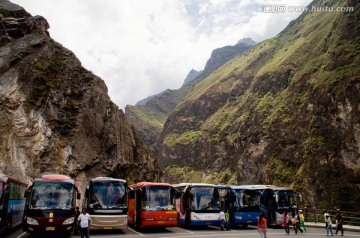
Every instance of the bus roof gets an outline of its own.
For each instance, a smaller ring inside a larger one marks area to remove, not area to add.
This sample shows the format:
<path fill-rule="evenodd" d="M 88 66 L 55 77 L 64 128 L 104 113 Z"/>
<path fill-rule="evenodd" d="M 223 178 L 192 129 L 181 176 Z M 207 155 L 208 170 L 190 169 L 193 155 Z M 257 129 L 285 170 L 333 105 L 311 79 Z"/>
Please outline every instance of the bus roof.
<path fill-rule="evenodd" d="M 273 185 L 247 185 L 251 188 L 259 190 L 263 190 L 268 189 L 276 191 L 292 190 L 293 190 L 293 189 L 285 187 L 280 187 Z"/>
<path fill-rule="evenodd" d="M 131 188 L 139 188 L 153 186 L 172 186 L 172 185 L 168 183 L 164 183 L 150 182 L 138 182 L 140 183 L 133 184 L 128 187 Z"/>
<path fill-rule="evenodd" d="M 9 180 L 19 184 L 22 184 L 27 186 L 28 184 L 17 179 L 11 176 L 3 174 L 0 174 L 0 182 L 8 182 Z"/>
<path fill-rule="evenodd" d="M 194 187 L 207 186 L 215 187 L 217 186 L 213 184 L 203 183 L 180 183 L 178 184 L 173 184 L 174 187 L 188 186 L 189 185 Z"/>
<path fill-rule="evenodd" d="M 38 178 L 36 178 L 34 182 L 53 182 L 55 181 L 69 183 L 74 184 L 74 180 L 68 176 L 67 175 L 59 174 L 44 174 Z"/>
<path fill-rule="evenodd" d="M 124 183 L 126 183 L 126 180 L 122 179 L 115 178 L 109 177 L 97 177 L 90 180 L 91 181 L 116 181 Z"/>

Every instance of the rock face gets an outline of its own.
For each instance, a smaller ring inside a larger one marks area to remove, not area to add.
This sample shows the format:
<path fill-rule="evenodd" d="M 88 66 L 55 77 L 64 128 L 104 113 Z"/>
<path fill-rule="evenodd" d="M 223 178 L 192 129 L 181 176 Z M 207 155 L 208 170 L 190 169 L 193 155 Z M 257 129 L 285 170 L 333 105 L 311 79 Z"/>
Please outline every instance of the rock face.
<path fill-rule="evenodd" d="M 277 36 L 261 43 L 223 66 L 196 85 L 186 97 L 169 116 L 155 145 L 157 158 L 164 169 L 164 180 L 174 183 L 182 181 L 240 184 L 272 184 L 280 186 L 289 186 L 302 193 L 306 205 L 327 208 L 337 207 L 348 210 L 359 210 L 360 192 L 360 77 L 360 30 L 358 23 L 360 18 L 359 1 L 350 0 L 344 1 L 317 0 L 312 3 L 313 6 L 327 6 L 335 8 L 353 7 L 351 11 L 313 12 L 304 13 Z"/>
<path fill-rule="evenodd" d="M 157 163 L 148 148 L 137 135 L 122 111 L 110 100 L 104 81 L 81 66 L 80 62 L 73 53 L 51 39 L 47 31 L 49 25 L 43 17 L 33 17 L 22 8 L 5 0 L 0 0 L 0 8 L 1 18 L 0 31 L 1 35 L 0 62 L 0 173 L 6 173 L 29 181 L 33 178 L 45 172 L 53 172 L 67 174 L 75 178 L 80 186 L 94 176 L 110 176 L 127 179 L 129 183 L 143 180 L 157 181 L 161 178 Z"/>

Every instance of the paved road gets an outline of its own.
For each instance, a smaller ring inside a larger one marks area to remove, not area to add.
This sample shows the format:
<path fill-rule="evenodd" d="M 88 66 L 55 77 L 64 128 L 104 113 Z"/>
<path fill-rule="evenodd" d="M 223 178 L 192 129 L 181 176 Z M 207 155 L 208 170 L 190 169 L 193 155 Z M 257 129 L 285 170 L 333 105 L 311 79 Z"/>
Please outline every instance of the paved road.
<path fill-rule="evenodd" d="M 258 238 L 260 237 L 257 231 L 256 227 L 250 227 L 246 229 L 242 228 L 234 228 L 229 231 L 221 231 L 218 227 L 214 227 L 187 229 L 178 227 L 163 229 L 164 230 L 159 229 L 140 231 L 135 230 L 129 227 L 128 229 L 107 232 L 103 231 L 91 231 L 91 238 L 119 238 L 123 237 L 130 238 L 139 238 L 143 237 L 150 238 L 187 238 L 191 237 L 218 238 L 233 238 L 237 237 L 250 238 Z M 296 235 L 299 238 L 303 237 L 310 238 L 317 238 L 325 236 L 325 228 L 319 228 L 309 227 L 306 233 Z M 289 236 L 284 234 L 283 229 L 271 228 L 268 231 L 268 238 L 288 238 Z M 30 238 L 29 234 L 25 233 L 20 229 L 16 230 L 3 238 Z M 360 237 L 360 232 L 345 231 L 344 237 Z M 49 233 L 35 238 L 54 238 L 58 235 Z M 69 238 L 76 238 L 81 237 L 78 235 L 73 235 Z M 292 229 L 290 236 L 295 236 Z"/>

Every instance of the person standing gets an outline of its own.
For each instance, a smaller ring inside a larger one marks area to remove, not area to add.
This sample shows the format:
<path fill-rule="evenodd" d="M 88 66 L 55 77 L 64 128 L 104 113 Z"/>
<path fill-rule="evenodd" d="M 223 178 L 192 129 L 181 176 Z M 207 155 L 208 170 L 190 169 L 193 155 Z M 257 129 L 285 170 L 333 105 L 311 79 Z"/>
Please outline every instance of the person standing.
<path fill-rule="evenodd" d="M 230 230 L 230 219 L 229 212 L 227 209 L 225 212 L 225 228 L 226 230 Z"/>
<path fill-rule="evenodd" d="M 285 211 L 283 215 L 283 221 L 282 225 L 284 228 L 287 235 L 289 235 L 289 230 L 290 232 L 289 225 L 290 220 L 289 218 L 289 214 L 288 216 L 287 211 Z"/>
<path fill-rule="evenodd" d="M 343 218 L 341 213 L 340 210 L 337 210 L 336 219 L 336 229 L 335 233 L 337 236 L 338 231 L 341 231 L 341 236 L 345 235 L 344 234 L 343 225 Z"/>
<path fill-rule="evenodd" d="M 267 222 L 265 217 L 263 213 L 261 213 L 258 220 L 258 230 L 259 232 L 261 237 L 266 238 L 267 238 Z"/>
<path fill-rule="evenodd" d="M 304 227 L 303 228 L 306 233 L 305 220 L 302 210 L 299 210 L 300 225 L 300 227 Z"/>
<path fill-rule="evenodd" d="M 222 208 L 220 211 L 220 218 L 219 216 L 220 220 L 220 226 L 222 231 L 224 231 L 224 227 L 226 219 L 225 214 Z"/>
<path fill-rule="evenodd" d="M 326 218 L 327 224 L 327 231 L 326 236 L 330 236 L 330 233 L 332 237 L 333 236 L 332 227 L 332 222 L 329 214 Z"/>
<path fill-rule="evenodd" d="M 81 213 L 79 208 L 77 205 L 75 212 L 75 221 L 76 221 L 74 225 L 74 234 L 78 234 L 79 230 L 78 221 L 77 223 L 78 219 L 78 218 Z"/>
<path fill-rule="evenodd" d="M 89 238 L 89 227 L 91 220 L 90 216 L 87 212 L 86 209 L 83 209 L 82 212 L 83 213 L 79 215 L 78 219 L 78 223 L 80 227 L 81 237 L 82 238 L 87 237 L 85 238 Z"/>

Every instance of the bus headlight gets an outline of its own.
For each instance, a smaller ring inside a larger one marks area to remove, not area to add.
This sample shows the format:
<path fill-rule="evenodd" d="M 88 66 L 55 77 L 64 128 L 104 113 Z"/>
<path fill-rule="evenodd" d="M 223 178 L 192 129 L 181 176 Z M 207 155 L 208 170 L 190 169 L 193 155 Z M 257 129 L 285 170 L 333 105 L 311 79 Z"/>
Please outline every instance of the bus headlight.
<path fill-rule="evenodd" d="M 72 217 L 67 219 L 63 222 L 63 225 L 68 225 L 74 223 L 75 219 L 76 218 Z"/>
<path fill-rule="evenodd" d="M 39 225 L 38 221 L 37 221 L 34 219 L 30 217 L 27 217 L 26 222 L 30 225 Z"/>

